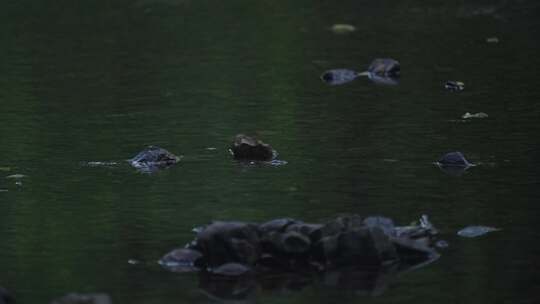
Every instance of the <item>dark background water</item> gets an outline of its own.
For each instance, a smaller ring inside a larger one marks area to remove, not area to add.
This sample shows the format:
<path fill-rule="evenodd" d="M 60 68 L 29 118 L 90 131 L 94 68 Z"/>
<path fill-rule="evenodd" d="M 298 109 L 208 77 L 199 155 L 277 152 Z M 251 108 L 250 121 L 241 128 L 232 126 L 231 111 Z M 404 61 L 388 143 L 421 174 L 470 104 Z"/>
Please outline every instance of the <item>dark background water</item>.
<path fill-rule="evenodd" d="M 102 1 L 22 1 L 0 3 L 0 284 L 12 291 L 21 303 L 48 303 L 51 299 L 72 291 L 109 293 L 115 303 L 197 303 L 210 301 L 200 290 L 197 276 L 169 273 L 155 263 L 164 253 L 193 239 L 192 227 L 214 220 L 263 221 L 277 217 L 291 217 L 309 221 L 323 221 L 342 213 L 383 214 L 404 225 L 426 212 L 450 244 L 436 263 L 393 279 L 380 296 L 368 296 L 345 289 L 310 285 L 296 292 L 257 292 L 251 301 L 266 303 L 532 303 L 540 301 L 539 159 L 540 153 L 540 89 L 538 85 L 540 13 L 537 1 L 323 1 L 170 0 Z M 398 87 L 377 86 L 362 78 L 344 86 L 329 87 L 318 78 L 325 69 L 345 67 L 362 70 L 376 57 L 393 57 L 402 63 L 402 79 Z M 257 134 L 276 148 L 288 165 L 246 168 L 232 161 L 226 149 L 234 135 L 242 132 Z M 123 162 L 151 143 L 184 157 L 178 165 L 153 175 L 139 173 Z M 470 161 L 479 164 L 460 177 L 446 175 L 431 163 L 444 153 L 461 150 Z M 478 239 L 461 239 L 454 234 L 459 229 L 472 223 L 504 228 Z M 459 93 L 446 92 L 442 86 L 447 79 L 465 81 L 466 90 Z M 347 35 L 335 35 L 329 28 L 336 23 L 351 23 L 358 30 Z M 466 112 L 487 112 L 489 118 L 463 121 L 459 118 Z M 87 162 L 116 162 L 116 165 L 89 166 Z M 15 174 L 27 175 L 21 181 L 3 177 Z M 498 37 L 500 43 L 486 43 L 487 37 Z M 129 259 L 140 260 L 141 264 L 129 265 Z"/>

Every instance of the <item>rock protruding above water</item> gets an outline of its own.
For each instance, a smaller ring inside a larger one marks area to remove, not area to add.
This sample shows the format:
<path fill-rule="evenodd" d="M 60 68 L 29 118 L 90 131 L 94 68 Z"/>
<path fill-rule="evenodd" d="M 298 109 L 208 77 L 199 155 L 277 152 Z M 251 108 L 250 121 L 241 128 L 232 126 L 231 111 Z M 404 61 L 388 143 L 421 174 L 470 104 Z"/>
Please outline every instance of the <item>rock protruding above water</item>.
<path fill-rule="evenodd" d="M 464 157 L 463 153 L 459 152 L 455 151 L 457 152 L 450 152 L 444 155 L 438 160 L 438 164 L 442 166 L 467 167 L 470 167 L 472 164 L 468 161 Z"/>
<path fill-rule="evenodd" d="M 156 146 L 149 146 L 131 159 L 129 161 L 132 166 L 144 172 L 151 172 L 168 167 L 177 163 L 181 158 L 164 149 Z"/>
<path fill-rule="evenodd" d="M 344 267 L 379 267 L 390 264 L 414 264 L 435 259 L 438 255 L 433 247 L 436 231 L 424 216 L 420 226 L 395 227 L 391 219 L 380 217 L 362 218 L 356 215 L 339 217 L 324 224 L 306 223 L 292 219 L 278 219 L 260 224 L 237 222 L 215 222 L 198 230 L 195 240 L 179 251 L 183 254 L 178 255 L 178 249 L 164 256 L 160 262 L 166 269 L 176 271 L 164 261 L 170 261 L 172 256 L 181 261 L 186 260 L 185 256 L 196 257 L 196 261 L 201 263 L 200 269 L 211 274 L 238 276 L 255 273 L 280 272 L 292 272 L 305 273 L 327 271 Z M 189 263 L 196 263 L 189 258 Z"/>
<path fill-rule="evenodd" d="M 459 81 L 447 81 L 445 84 L 445 89 L 455 92 L 459 91 L 463 91 L 465 87 L 465 85 L 463 82 Z"/>
<path fill-rule="evenodd" d="M 470 167 L 475 166 L 467 160 L 461 152 L 455 152 L 450 152 L 442 156 L 435 164 L 445 173 L 454 176 L 460 176 L 467 171 Z"/>
<path fill-rule="evenodd" d="M 320 77 L 322 81 L 330 85 L 342 85 L 350 82 L 361 76 L 367 76 L 372 81 L 379 84 L 395 85 L 399 83 L 400 71 L 400 65 L 398 61 L 390 58 L 377 58 L 372 61 L 365 72 L 358 72 L 354 70 L 345 68 L 326 70 Z"/>
<path fill-rule="evenodd" d="M 458 231 L 457 234 L 458 235 L 463 237 L 472 238 L 476 237 L 481 236 L 488 233 L 501 230 L 501 229 L 493 227 L 485 226 L 468 226 Z"/>
<path fill-rule="evenodd" d="M 254 137 L 248 136 L 243 134 L 239 134 L 235 136 L 235 137 L 231 146 L 230 150 L 234 158 L 238 160 L 255 161 L 271 161 L 277 156 L 277 152 L 269 145 Z"/>
<path fill-rule="evenodd" d="M 390 58 L 377 58 L 371 62 L 368 68 L 368 72 L 373 75 L 381 77 L 387 77 L 396 78 L 400 76 L 400 65 L 398 61 Z"/>
<path fill-rule="evenodd" d="M 0 286 L 0 304 L 10 304 L 15 303 L 15 301 L 12 295 L 4 288 Z"/>
<path fill-rule="evenodd" d="M 112 304 L 112 301 L 109 295 L 102 293 L 92 293 L 86 294 L 74 293 L 70 293 L 60 298 L 53 300 L 50 304 Z"/>
<path fill-rule="evenodd" d="M 320 77 L 322 81 L 330 85 L 340 85 L 345 84 L 354 80 L 361 74 L 353 70 L 347 69 L 334 69 L 323 72 Z"/>

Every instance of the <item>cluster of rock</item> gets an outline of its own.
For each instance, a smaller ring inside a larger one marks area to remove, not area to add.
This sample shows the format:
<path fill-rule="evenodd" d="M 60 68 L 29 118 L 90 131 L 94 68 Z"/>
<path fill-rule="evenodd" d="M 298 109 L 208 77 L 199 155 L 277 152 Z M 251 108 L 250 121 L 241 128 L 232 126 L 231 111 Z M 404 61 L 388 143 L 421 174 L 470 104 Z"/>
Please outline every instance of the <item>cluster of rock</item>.
<path fill-rule="evenodd" d="M 354 70 L 344 68 L 327 70 L 320 76 L 321 80 L 330 85 L 341 85 L 352 81 L 361 76 L 366 76 L 375 83 L 396 85 L 399 81 L 400 73 L 400 65 L 398 61 L 390 58 L 377 58 L 372 61 L 365 72 L 358 72 Z"/>
<path fill-rule="evenodd" d="M 380 217 L 372 217 L 362 218 L 356 214 L 337 218 L 324 224 L 305 223 L 294 219 L 276 219 L 261 224 L 238 222 L 214 222 L 198 230 L 195 240 L 180 249 L 176 249 L 167 254 L 160 260 L 160 264 L 169 270 L 178 272 L 201 271 L 223 276 L 234 276 L 258 273 L 278 272 L 319 273 L 341 268 L 360 267 L 379 267 L 390 264 L 401 263 L 413 265 L 436 259 L 438 255 L 432 245 L 437 232 L 424 215 L 420 224 L 416 226 L 396 227 L 391 219 Z"/>

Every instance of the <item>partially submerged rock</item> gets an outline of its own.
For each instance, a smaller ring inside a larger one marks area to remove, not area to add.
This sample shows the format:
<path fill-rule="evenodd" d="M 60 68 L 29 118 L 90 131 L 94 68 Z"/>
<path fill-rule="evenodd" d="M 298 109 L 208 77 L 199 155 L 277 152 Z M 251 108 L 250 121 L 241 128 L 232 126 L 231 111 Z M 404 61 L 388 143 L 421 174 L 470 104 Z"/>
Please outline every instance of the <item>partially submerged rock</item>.
<path fill-rule="evenodd" d="M 444 155 L 439 159 L 437 163 L 442 166 L 464 167 L 470 167 L 472 164 L 468 161 L 467 161 L 464 156 L 461 152 L 455 151 L 457 152 L 450 152 Z"/>
<path fill-rule="evenodd" d="M 332 31 L 337 34 L 346 34 L 354 32 L 356 29 L 356 27 L 350 24 L 333 24 L 331 28 Z"/>
<path fill-rule="evenodd" d="M 460 81 L 447 81 L 445 84 L 445 88 L 450 91 L 463 91 L 465 87 L 464 83 Z"/>
<path fill-rule="evenodd" d="M 240 160 L 267 161 L 271 161 L 277 156 L 277 152 L 269 145 L 256 138 L 252 137 L 243 134 L 239 134 L 235 136 L 235 137 L 231 146 L 230 150 L 234 158 Z"/>
<path fill-rule="evenodd" d="M 159 262 L 163 265 L 169 263 L 199 265 L 191 271 L 202 270 L 210 275 L 229 276 L 238 276 L 253 272 L 260 273 L 282 271 L 304 273 L 327 271 L 343 267 L 380 267 L 384 265 L 428 261 L 439 257 L 433 248 L 437 231 L 424 215 L 419 226 L 396 227 L 390 219 L 382 217 L 373 217 L 363 218 L 357 215 L 350 216 L 342 216 L 323 224 L 306 223 L 292 219 L 276 219 L 261 224 L 237 222 L 215 222 L 198 230 L 196 239 L 188 244 L 186 249 L 177 249 L 166 255 Z"/>
<path fill-rule="evenodd" d="M 50 304 L 112 304 L 112 301 L 109 295 L 102 293 L 90 293 L 86 294 L 76 293 L 70 293 L 60 298 L 53 300 Z"/>
<path fill-rule="evenodd" d="M 463 119 L 478 118 L 487 118 L 488 116 L 489 115 L 483 112 L 476 113 L 472 114 L 468 112 L 466 112 L 462 117 Z"/>
<path fill-rule="evenodd" d="M 378 58 L 373 60 L 369 66 L 368 71 L 371 75 L 376 76 L 388 78 L 396 78 L 400 76 L 400 65 L 398 61 L 390 58 Z"/>
<path fill-rule="evenodd" d="M 179 248 L 181 249 L 176 249 L 168 253 L 160 259 L 158 263 L 168 270 L 175 272 L 187 272 L 196 271 L 203 265 L 203 255 L 198 251 L 186 248 Z"/>
<path fill-rule="evenodd" d="M 328 70 L 322 73 L 320 77 L 322 81 L 330 85 L 340 85 L 345 84 L 354 80 L 361 74 L 353 70 L 347 69 L 331 69 L 333 70 Z"/>
<path fill-rule="evenodd" d="M 15 303 L 15 301 L 12 295 L 4 288 L 0 286 L 0 304 L 10 304 Z"/>
<path fill-rule="evenodd" d="M 354 70 L 345 68 L 326 70 L 320 77 L 322 81 L 330 85 L 341 85 L 352 81 L 361 76 L 366 76 L 375 83 L 382 84 L 395 85 L 399 83 L 400 71 L 400 65 L 398 61 L 390 58 L 377 58 L 372 61 L 366 72 L 358 72 Z"/>
<path fill-rule="evenodd" d="M 151 172 L 168 167 L 175 164 L 180 161 L 180 157 L 179 157 L 164 149 L 156 146 L 149 146 L 131 159 L 129 161 L 132 166 L 144 172 Z"/>
<path fill-rule="evenodd" d="M 464 237 L 471 238 L 477 237 L 488 233 L 496 231 L 500 231 L 501 229 L 493 227 L 485 226 L 469 226 L 467 227 L 462 229 L 457 232 L 457 235 Z"/>

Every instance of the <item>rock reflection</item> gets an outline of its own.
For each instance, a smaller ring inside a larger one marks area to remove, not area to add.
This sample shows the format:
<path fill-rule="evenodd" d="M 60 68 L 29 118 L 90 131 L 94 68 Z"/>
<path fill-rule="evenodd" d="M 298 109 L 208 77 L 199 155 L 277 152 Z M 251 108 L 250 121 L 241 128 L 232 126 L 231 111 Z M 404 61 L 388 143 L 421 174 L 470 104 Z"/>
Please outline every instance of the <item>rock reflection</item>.
<path fill-rule="evenodd" d="M 199 287 L 205 296 L 214 300 L 232 302 L 254 302 L 260 293 L 288 294 L 301 291 L 310 287 L 321 289 L 349 291 L 359 295 L 378 296 L 384 293 L 389 285 L 396 280 L 398 275 L 424 266 L 436 260 L 438 255 L 428 260 L 416 263 L 403 263 L 371 268 L 362 267 L 356 268 L 346 268 L 313 274 L 285 273 L 278 274 L 252 275 L 237 278 L 213 276 L 207 273 L 199 273 Z"/>

